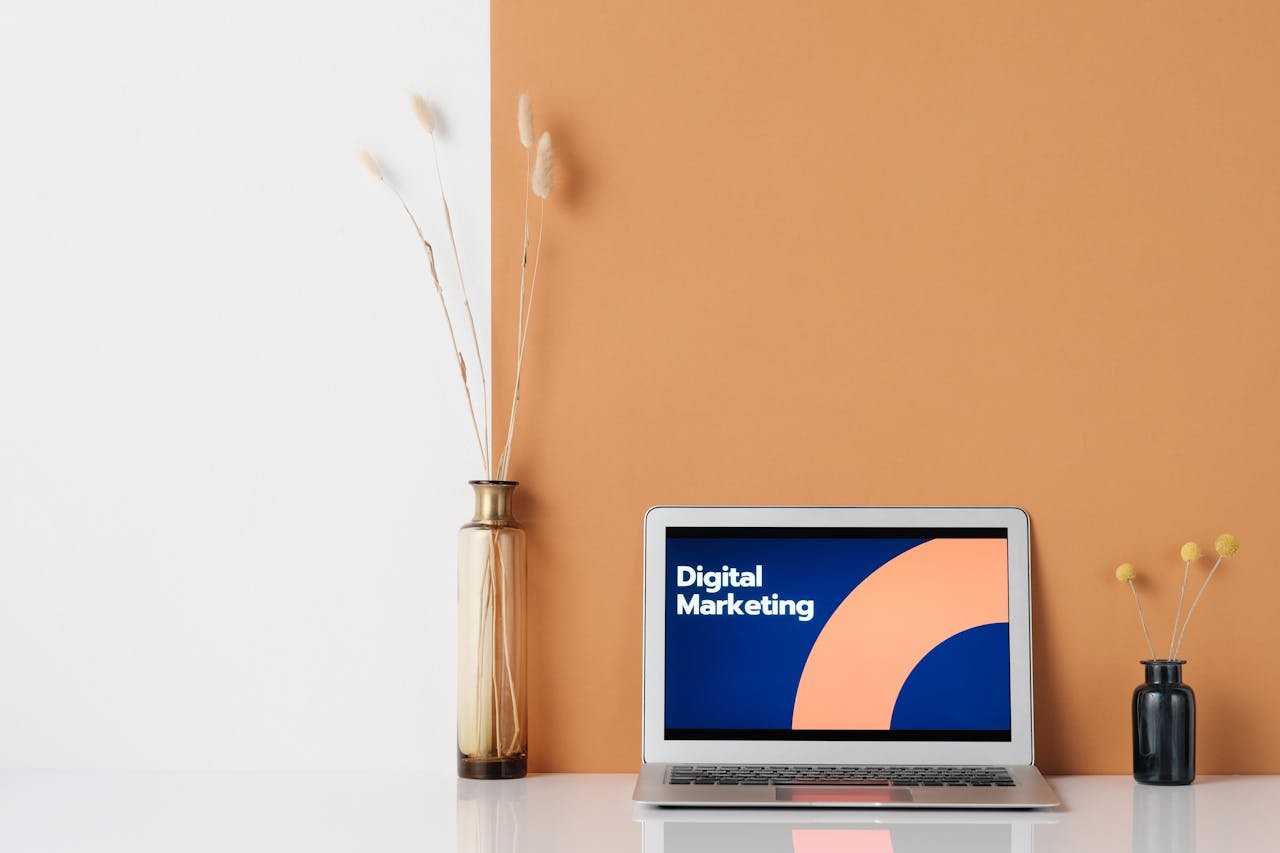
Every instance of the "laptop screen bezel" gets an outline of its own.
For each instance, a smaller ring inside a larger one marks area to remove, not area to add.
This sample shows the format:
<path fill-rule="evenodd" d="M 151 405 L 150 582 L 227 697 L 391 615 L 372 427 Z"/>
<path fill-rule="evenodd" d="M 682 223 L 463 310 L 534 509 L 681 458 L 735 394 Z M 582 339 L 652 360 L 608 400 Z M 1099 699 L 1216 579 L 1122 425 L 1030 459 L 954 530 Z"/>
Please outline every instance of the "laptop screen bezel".
<path fill-rule="evenodd" d="M 945 764 L 1031 764 L 1033 759 L 1029 552 L 1029 518 L 1017 507 L 782 507 L 660 506 L 651 508 L 645 516 L 644 570 L 643 759 L 646 763 L 702 763 Z M 668 527 L 805 527 L 1004 528 L 1008 534 L 1011 733 L 1009 741 L 810 741 L 666 739 L 665 732 L 667 531 Z"/>

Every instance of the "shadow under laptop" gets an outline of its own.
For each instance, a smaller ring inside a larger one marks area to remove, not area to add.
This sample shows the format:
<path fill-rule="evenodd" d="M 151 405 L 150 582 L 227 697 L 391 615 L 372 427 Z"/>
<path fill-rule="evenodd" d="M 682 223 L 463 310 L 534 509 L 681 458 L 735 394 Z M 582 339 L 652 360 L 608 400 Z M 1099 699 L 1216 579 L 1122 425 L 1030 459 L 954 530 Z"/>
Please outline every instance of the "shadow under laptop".
<path fill-rule="evenodd" d="M 881 811 L 745 810 L 701 810 L 636 807 L 635 818 L 643 825 L 643 853 L 703 853 L 710 850 L 732 850 L 738 853 L 910 853 L 944 850 L 954 853 L 1028 853 L 1033 850 L 1035 825 L 1057 823 L 1053 813 L 984 811 L 966 812 Z"/>

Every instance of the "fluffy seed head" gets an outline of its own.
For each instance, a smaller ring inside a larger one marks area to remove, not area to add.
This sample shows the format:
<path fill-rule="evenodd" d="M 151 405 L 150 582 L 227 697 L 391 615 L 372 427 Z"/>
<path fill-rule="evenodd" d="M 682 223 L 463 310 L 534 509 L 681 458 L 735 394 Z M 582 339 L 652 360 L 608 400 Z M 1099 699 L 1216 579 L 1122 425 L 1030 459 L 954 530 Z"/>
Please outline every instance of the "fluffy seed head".
<path fill-rule="evenodd" d="M 1119 565 L 1115 572 L 1117 580 L 1121 582 L 1131 582 L 1136 576 L 1136 572 L 1132 563 L 1125 563 Z"/>
<path fill-rule="evenodd" d="M 534 194 L 540 198 L 545 199 L 550 195 L 553 185 L 553 156 L 551 138 L 549 132 L 544 132 L 538 140 L 536 155 L 531 181 L 531 187 Z"/>
<path fill-rule="evenodd" d="M 1180 554 L 1182 559 L 1188 562 L 1197 560 L 1202 556 L 1202 552 L 1198 544 L 1194 540 L 1186 543 L 1181 547 Z"/>
<path fill-rule="evenodd" d="M 520 95 L 518 101 L 518 126 L 519 136 L 522 146 L 527 149 L 532 147 L 535 141 L 533 125 L 533 117 L 530 96 L 526 93 Z"/>
<path fill-rule="evenodd" d="M 427 101 L 421 95 L 414 93 L 411 98 L 411 103 L 413 111 L 418 122 L 428 134 L 433 134 L 436 127 L 436 118 L 434 113 Z"/>
<path fill-rule="evenodd" d="M 358 154 L 359 159 L 364 168 L 374 177 L 380 181 L 385 181 L 384 177 L 379 165 L 372 155 L 367 150 L 361 149 Z"/>
<path fill-rule="evenodd" d="M 1217 537 L 1214 544 L 1215 550 L 1221 557 L 1226 558 L 1233 557 L 1238 553 L 1239 545 L 1237 538 L 1233 535 L 1224 533 Z"/>

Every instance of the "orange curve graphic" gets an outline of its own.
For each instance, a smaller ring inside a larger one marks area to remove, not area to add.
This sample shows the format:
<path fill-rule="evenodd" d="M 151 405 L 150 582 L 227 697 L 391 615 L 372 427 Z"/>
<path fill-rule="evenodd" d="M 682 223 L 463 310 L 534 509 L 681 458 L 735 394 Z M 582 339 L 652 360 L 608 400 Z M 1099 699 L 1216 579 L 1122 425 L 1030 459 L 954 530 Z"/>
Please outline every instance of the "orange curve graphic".
<path fill-rule="evenodd" d="M 845 729 L 888 730 L 897 696 L 910 673 L 931 649 L 956 634 L 977 626 L 1008 621 L 1007 544 L 1003 539 L 932 539 L 888 561 L 854 589 L 834 612 L 813 646 L 801 676 L 793 712 L 794 729 Z"/>

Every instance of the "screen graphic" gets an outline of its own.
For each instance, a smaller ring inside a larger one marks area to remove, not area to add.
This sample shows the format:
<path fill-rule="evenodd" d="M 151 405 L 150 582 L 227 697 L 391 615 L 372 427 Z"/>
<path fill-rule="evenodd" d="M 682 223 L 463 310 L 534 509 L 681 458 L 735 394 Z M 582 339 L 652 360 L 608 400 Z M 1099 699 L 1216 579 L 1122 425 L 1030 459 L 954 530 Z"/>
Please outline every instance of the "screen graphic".
<path fill-rule="evenodd" d="M 893 740 L 1009 741 L 1011 728 L 1006 530 L 980 528 L 672 528 L 667 528 L 665 722 L 667 739 Z"/>

